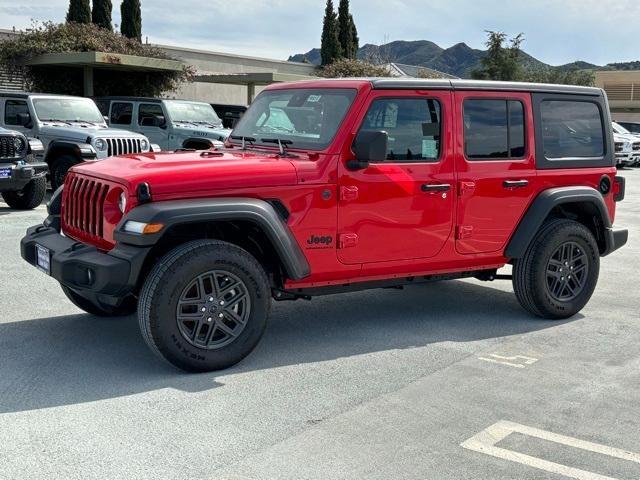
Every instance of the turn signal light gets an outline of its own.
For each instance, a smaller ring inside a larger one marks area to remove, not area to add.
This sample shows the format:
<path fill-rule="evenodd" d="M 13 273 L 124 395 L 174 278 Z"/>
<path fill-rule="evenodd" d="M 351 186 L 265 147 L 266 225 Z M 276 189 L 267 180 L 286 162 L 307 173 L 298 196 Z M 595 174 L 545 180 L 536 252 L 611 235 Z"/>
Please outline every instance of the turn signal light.
<path fill-rule="evenodd" d="M 165 226 L 160 223 L 146 223 L 129 220 L 124 224 L 123 230 L 130 233 L 145 234 L 151 234 L 158 233 Z"/>

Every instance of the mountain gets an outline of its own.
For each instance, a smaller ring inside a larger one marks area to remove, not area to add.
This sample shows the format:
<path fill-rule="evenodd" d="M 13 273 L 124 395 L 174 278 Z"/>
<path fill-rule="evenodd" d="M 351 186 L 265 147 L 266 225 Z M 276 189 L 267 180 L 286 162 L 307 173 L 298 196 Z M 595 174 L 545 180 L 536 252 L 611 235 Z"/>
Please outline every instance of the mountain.
<path fill-rule="evenodd" d="M 381 45 L 367 44 L 358 49 L 357 58 L 374 63 L 396 63 L 426 67 L 464 78 L 470 77 L 472 71 L 480 66 L 482 58 L 486 55 L 486 51 L 472 48 L 464 43 L 459 43 L 451 47 L 444 49 L 433 42 L 425 40 L 417 41 L 396 41 Z M 555 68 L 565 71 L 574 69 L 609 70 L 623 70 L 640 69 L 640 62 L 611 63 L 605 66 L 600 66 L 582 61 L 578 61 L 555 67 L 549 65 L 522 51 L 520 56 L 524 67 L 535 69 L 544 68 Z M 321 62 L 320 49 L 315 48 L 304 54 L 298 54 L 290 56 L 288 61 L 301 62 L 306 61 L 319 66 Z"/>

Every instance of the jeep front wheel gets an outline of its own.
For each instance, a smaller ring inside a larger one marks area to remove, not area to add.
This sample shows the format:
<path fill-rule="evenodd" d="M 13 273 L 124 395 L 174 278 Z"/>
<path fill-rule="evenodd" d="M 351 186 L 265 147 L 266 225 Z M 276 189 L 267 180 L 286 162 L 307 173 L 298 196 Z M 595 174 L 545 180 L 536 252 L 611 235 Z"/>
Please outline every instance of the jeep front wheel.
<path fill-rule="evenodd" d="M 193 372 L 213 371 L 230 367 L 244 358 L 254 349 L 264 332 L 270 308 L 271 297 L 268 279 L 261 265 L 246 251 L 232 244 L 220 241 L 198 240 L 177 247 L 165 255 L 155 266 L 146 279 L 139 298 L 138 313 L 141 332 L 148 346 L 162 358 L 181 369 Z"/>
<path fill-rule="evenodd" d="M 75 165 L 80 162 L 77 159 L 70 155 L 62 155 L 55 160 L 52 164 L 51 171 L 51 179 L 50 179 L 52 188 L 54 191 L 58 188 L 64 184 L 64 179 L 69 169 Z"/>
<path fill-rule="evenodd" d="M 35 208 L 41 204 L 45 197 L 46 193 L 46 179 L 42 177 L 32 180 L 19 191 L 8 191 L 2 192 L 2 196 L 10 208 L 20 210 L 30 210 Z"/>
<path fill-rule="evenodd" d="M 514 260 L 513 283 L 516 295 L 521 305 L 527 310 L 537 316 L 550 319 L 563 319 L 575 315 L 586 305 L 595 290 L 599 273 L 599 250 L 592 232 L 584 225 L 575 221 L 564 219 L 555 219 L 544 223 L 522 258 Z"/>

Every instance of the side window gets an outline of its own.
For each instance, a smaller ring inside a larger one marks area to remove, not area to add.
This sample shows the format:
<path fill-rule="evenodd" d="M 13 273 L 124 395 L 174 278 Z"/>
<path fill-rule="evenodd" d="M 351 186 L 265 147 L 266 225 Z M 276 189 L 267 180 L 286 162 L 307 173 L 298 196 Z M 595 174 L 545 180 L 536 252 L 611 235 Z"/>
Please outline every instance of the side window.
<path fill-rule="evenodd" d="M 28 107 L 26 101 L 18 100 L 7 100 L 5 104 L 5 110 L 4 121 L 5 125 L 20 126 L 20 123 L 17 118 L 17 114 L 22 113 L 29 113 Z"/>
<path fill-rule="evenodd" d="M 383 130 L 388 133 L 389 139 L 387 154 L 387 161 L 437 161 L 440 156 L 441 142 L 441 110 L 440 103 L 435 99 L 411 98 L 385 98 L 374 101 L 369 109 L 360 130 Z"/>
<path fill-rule="evenodd" d="M 540 106 L 541 112 L 544 154 L 547 159 L 580 158 L 598 158 L 604 156 L 605 150 L 605 136 L 601 111 L 597 104 L 588 101 L 548 100 L 542 102 Z"/>
<path fill-rule="evenodd" d="M 160 117 L 164 118 L 162 107 L 160 104 L 140 104 L 138 112 L 138 124 L 141 126 L 156 126 L 155 121 L 155 117 Z"/>
<path fill-rule="evenodd" d="M 133 104 L 128 102 L 113 102 L 111 106 L 110 123 L 114 125 L 130 125 L 132 121 L 132 114 Z"/>
<path fill-rule="evenodd" d="M 472 99 L 464 101 L 463 110 L 465 153 L 468 160 L 493 160 L 516 159 L 524 157 L 525 153 L 525 139 L 524 108 L 522 102 L 513 100 Z"/>

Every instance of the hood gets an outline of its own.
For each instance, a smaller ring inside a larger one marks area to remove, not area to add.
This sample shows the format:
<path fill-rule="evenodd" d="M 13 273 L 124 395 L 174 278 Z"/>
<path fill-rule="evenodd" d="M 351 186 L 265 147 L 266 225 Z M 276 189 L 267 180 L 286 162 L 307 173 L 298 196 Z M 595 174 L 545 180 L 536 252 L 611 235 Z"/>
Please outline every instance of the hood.
<path fill-rule="evenodd" d="M 212 126 L 200 125 L 189 123 L 177 123 L 173 126 L 182 134 L 198 137 L 220 139 L 224 140 L 231 134 L 231 129 L 227 129 L 221 126 Z"/>
<path fill-rule="evenodd" d="M 110 137 L 125 138 L 146 138 L 142 135 L 137 133 L 124 130 L 111 128 L 93 124 L 80 124 L 80 123 L 69 125 L 63 123 L 47 124 L 42 125 L 40 129 L 40 135 L 46 136 L 50 136 L 61 139 L 72 139 L 78 141 L 85 142 L 88 137 L 95 137 L 106 138 Z"/>
<path fill-rule="evenodd" d="M 214 151 L 210 150 L 205 152 L 153 153 L 119 156 L 99 161 L 83 163 L 73 168 L 75 172 L 116 182 L 126 186 L 130 193 L 134 192 L 138 184 L 144 182 L 148 183 L 154 196 L 168 196 L 179 197 L 190 192 L 198 192 L 215 190 L 297 185 L 297 172 L 291 161 L 266 152 L 232 151 Z"/>

